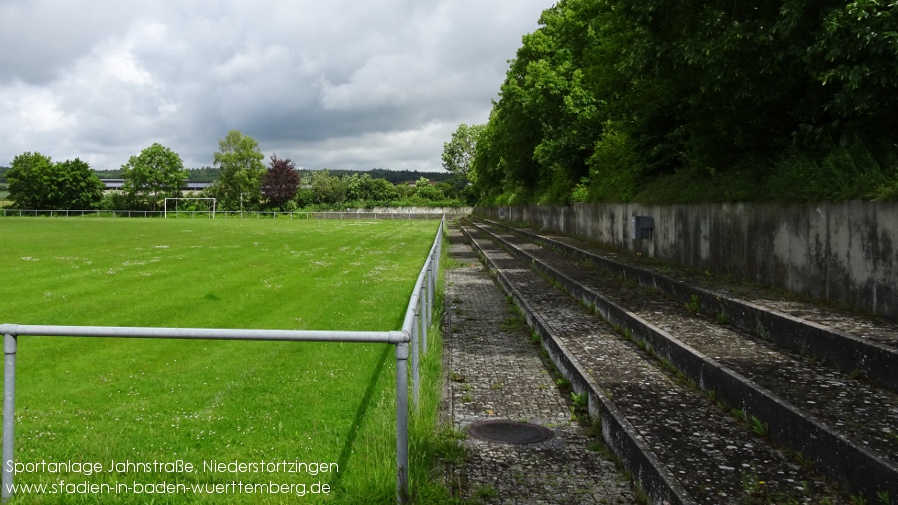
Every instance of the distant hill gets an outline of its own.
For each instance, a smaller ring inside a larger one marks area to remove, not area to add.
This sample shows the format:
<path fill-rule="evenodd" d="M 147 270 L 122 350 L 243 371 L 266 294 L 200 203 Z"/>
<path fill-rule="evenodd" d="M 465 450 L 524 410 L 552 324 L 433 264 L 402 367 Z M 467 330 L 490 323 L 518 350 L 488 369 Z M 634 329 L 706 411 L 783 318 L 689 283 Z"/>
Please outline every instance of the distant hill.
<path fill-rule="evenodd" d="M 220 178 L 220 169 L 207 166 L 200 168 L 192 168 L 188 169 L 189 174 L 188 176 L 188 180 L 198 182 L 214 182 Z"/>

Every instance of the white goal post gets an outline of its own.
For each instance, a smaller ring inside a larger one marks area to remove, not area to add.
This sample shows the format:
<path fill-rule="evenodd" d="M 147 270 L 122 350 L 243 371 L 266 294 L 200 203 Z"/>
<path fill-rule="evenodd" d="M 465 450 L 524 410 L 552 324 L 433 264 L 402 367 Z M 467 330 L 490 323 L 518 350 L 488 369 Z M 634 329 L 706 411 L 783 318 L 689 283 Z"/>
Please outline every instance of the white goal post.
<path fill-rule="evenodd" d="M 168 202 L 171 200 L 175 201 L 175 209 L 174 211 L 177 215 L 177 202 L 181 200 L 211 200 L 212 203 L 209 211 L 210 217 L 214 219 L 215 215 L 216 205 L 216 198 L 183 197 L 171 197 L 164 199 L 164 217 L 167 218 L 168 212 Z M 198 212 L 196 211 L 190 211 L 193 212 Z"/>

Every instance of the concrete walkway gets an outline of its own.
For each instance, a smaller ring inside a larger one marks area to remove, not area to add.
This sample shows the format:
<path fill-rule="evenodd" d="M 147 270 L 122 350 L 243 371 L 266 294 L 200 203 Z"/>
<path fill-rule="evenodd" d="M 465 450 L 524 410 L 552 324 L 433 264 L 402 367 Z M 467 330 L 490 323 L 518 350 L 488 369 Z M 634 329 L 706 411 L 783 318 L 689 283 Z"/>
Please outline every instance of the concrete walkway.
<path fill-rule="evenodd" d="M 480 498 L 486 503 L 517 504 L 628 504 L 637 503 L 630 483 L 601 452 L 594 451 L 596 443 L 572 417 L 571 399 L 564 397 L 540 357 L 539 347 L 532 343 L 520 317 L 490 276 L 457 228 L 449 227 L 451 266 L 445 272 L 446 291 L 445 296 L 444 345 L 447 379 L 445 418 L 462 431 L 475 421 L 503 419 L 532 423 L 551 429 L 555 436 L 548 440 L 533 444 L 517 445 L 480 441 L 469 436 L 462 442 L 466 449 L 465 464 L 454 469 L 450 484 L 466 498 Z"/>

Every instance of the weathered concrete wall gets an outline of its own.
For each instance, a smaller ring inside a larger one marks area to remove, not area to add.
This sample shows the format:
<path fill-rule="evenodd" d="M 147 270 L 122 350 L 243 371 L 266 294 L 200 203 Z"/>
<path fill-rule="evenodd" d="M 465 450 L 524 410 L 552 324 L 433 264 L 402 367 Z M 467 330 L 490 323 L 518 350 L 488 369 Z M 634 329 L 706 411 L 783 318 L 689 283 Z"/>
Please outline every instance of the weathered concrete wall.
<path fill-rule="evenodd" d="M 769 286 L 775 286 L 898 319 L 898 203 L 866 202 L 842 202 L 838 203 L 792 205 L 760 204 L 666 205 L 616 204 L 576 204 L 570 207 L 522 206 L 475 209 L 475 214 L 533 225 L 542 229 L 560 232 L 678 262 L 704 270 L 748 279 Z M 654 217 L 654 230 L 650 239 L 631 239 L 630 218 L 636 215 Z"/>

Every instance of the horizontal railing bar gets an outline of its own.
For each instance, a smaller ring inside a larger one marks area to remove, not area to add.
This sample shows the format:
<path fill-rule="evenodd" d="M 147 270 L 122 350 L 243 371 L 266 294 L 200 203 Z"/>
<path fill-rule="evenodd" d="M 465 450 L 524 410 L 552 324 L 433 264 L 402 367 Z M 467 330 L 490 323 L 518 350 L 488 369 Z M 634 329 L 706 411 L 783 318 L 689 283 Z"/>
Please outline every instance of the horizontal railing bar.
<path fill-rule="evenodd" d="M 0 326 L 0 335 L 25 336 L 137 338 L 223 340 L 274 341 L 360 342 L 365 343 L 384 343 L 395 344 L 409 342 L 409 337 L 401 331 L 322 331 L 288 330 L 236 329 L 132 327 L 93 326 L 26 325 L 4 324 Z"/>

